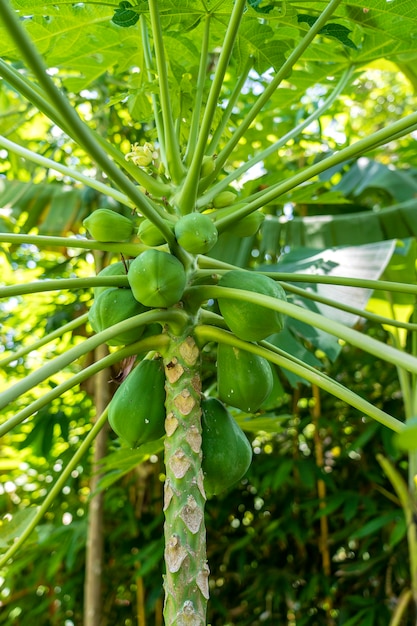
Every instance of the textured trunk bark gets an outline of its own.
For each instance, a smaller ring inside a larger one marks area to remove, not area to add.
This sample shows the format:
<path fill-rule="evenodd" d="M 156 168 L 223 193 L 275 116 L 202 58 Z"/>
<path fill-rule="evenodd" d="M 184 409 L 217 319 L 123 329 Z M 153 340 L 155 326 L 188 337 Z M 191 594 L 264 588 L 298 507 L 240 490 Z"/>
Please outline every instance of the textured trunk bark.
<path fill-rule="evenodd" d="M 164 583 L 165 593 L 164 617 L 166 626 L 205 626 L 209 590 L 208 582 L 209 570 L 206 557 L 206 536 L 204 518 L 205 496 L 201 463 L 202 457 L 200 352 L 193 338 L 185 334 L 179 337 L 171 336 L 170 348 L 165 356 L 166 388 L 166 430 L 165 453 L 166 475 L 164 499 L 165 525 L 165 559 L 166 571 Z"/>

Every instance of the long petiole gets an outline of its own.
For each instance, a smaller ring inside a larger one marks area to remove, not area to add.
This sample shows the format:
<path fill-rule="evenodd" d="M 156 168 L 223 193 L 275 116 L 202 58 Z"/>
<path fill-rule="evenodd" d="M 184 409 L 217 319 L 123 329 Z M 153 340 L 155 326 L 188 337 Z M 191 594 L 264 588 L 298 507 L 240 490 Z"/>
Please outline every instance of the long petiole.
<path fill-rule="evenodd" d="M 140 326 L 158 322 L 179 326 L 185 323 L 186 314 L 179 310 L 158 310 L 156 309 L 145 312 L 122 321 L 86 339 L 81 343 L 68 350 L 64 353 L 53 359 L 12 386 L 0 393 L 0 410 L 11 402 L 31 389 L 77 360 L 101 344 L 106 342 L 114 337 L 121 332 L 127 332 Z"/>
<path fill-rule="evenodd" d="M 377 131 L 372 135 L 368 136 L 308 167 L 287 179 L 275 185 L 273 185 L 263 192 L 258 195 L 256 199 L 250 202 L 242 208 L 233 213 L 218 220 L 216 224 L 219 228 L 224 229 L 230 226 L 241 218 L 251 213 L 310 179 L 316 176 L 324 171 L 367 152 L 373 149 L 382 143 L 388 143 L 394 135 L 398 135 L 398 133 L 407 134 L 417 123 L 417 113 L 412 113 L 400 120 L 391 124 L 387 127 Z"/>
<path fill-rule="evenodd" d="M 153 350 L 163 350 L 167 344 L 168 340 L 167 335 L 161 335 L 149 337 L 124 347 L 115 352 L 113 352 L 74 375 L 69 379 L 53 388 L 15 414 L 9 419 L 0 425 L 0 437 L 4 435 L 19 424 L 70 389 L 86 380 L 103 369 L 121 361 L 127 357 L 139 354 Z"/>
<path fill-rule="evenodd" d="M 417 373 L 417 358 L 411 355 L 365 335 L 336 321 L 288 302 L 267 296 L 261 295 L 251 291 L 215 286 L 203 286 L 199 287 L 191 287 L 188 291 L 204 301 L 209 299 L 228 298 L 239 301 L 248 302 L 270 309 L 275 310 L 339 338 L 376 357 L 402 367 L 411 372 Z"/>
<path fill-rule="evenodd" d="M 164 132 L 164 126 L 161 117 L 160 104 L 156 93 L 151 94 L 152 105 L 158 140 L 161 161 L 167 170 L 165 135 Z M 149 35 L 145 18 L 142 13 L 140 16 L 140 24 L 142 39 L 144 60 L 147 73 L 147 78 L 151 83 L 155 78 L 156 72 L 153 61 L 151 48 L 149 40 Z"/>
<path fill-rule="evenodd" d="M 399 321 L 393 318 L 387 317 L 372 313 L 363 309 L 346 304 L 336 300 L 322 296 L 314 292 L 280 281 L 281 286 L 288 292 L 293 293 L 302 297 L 354 315 L 366 319 L 371 322 L 383 325 L 389 325 L 396 328 L 400 328 L 412 331 L 417 331 L 417 324 L 404 322 Z"/>
<path fill-rule="evenodd" d="M 36 341 L 24 346 L 7 357 L 0 360 L 0 367 L 4 367 L 8 365 L 12 362 L 16 361 L 24 357 L 29 353 L 33 351 L 38 350 L 47 344 L 53 341 L 68 332 L 72 332 L 76 328 L 77 328 L 88 320 L 88 312 L 72 320 L 59 328 Z"/>
<path fill-rule="evenodd" d="M 31 295 L 37 293 L 43 293 L 53 291 L 84 289 L 90 289 L 97 286 L 114 287 L 128 287 L 129 285 L 127 276 L 122 275 L 118 276 L 102 276 L 104 277 L 94 276 L 85 278 L 51 279 L 39 280 L 23 284 L 9 285 L 0 288 L 0 298 L 7 298 L 25 295 Z"/>
<path fill-rule="evenodd" d="M 220 192 L 224 189 L 233 181 L 237 180 L 251 168 L 276 152 L 290 141 L 300 135 L 302 131 L 321 116 L 324 112 L 328 110 L 343 90 L 349 81 L 353 72 L 353 68 L 348 68 L 343 74 L 335 88 L 324 102 L 310 115 L 302 122 L 296 126 L 270 146 L 251 158 L 225 177 L 218 183 L 210 188 L 209 192 L 197 200 L 197 206 L 205 206 Z M 245 198 L 245 202 L 249 202 L 248 198 Z"/>
<path fill-rule="evenodd" d="M 71 128 L 68 125 L 65 118 L 50 103 L 45 92 L 36 85 L 31 83 L 11 66 L 8 65 L 0 58 L 0 75 L 13 87 L 39 110 L 42 112 L 50 119 L 70 137 L 74 139 Z M 146 172 L 139 168 L 130 161 L 126 161 L 124 155 L 119 150 L 93 129 L 89 129 L 105 152 L 139 184 L 146 188 L 148 192 L 158 197 L 168 196 L 170 190 L 169 186 L 148 175 Z M 80 120 L 81 123 L 86 124 Z"/>
<path fill-rule="evenodd" d="M 218 61 L 206 103 L 197 143 L 178 201 L 181 212 L 185 214 L 194 210 L 197 197 L 198 184 L 200 179 L 200 172 L 213 121 L 218 105 L 218 99 L 227 69 L 234 44 L 238 33 L 239 25 L 245 9 L 246 4 L 246 0 L 236 0 L 234 4 L 229 23 L 226 31 Z"/>
<path fill-rule="evenodd" d="M 132 207 L 132 203 L 127 196 L 103 183 L 93 178 L 88 177 L 81 173 L 60 163 L 25 148 L 0 135 L 0 146 L 22 157 L 47 169 L 53 169 L 68 177 L 80 182 L 106 196 L 111 197 L 118 202 L 127 206 Z"/>
<path fill-rule="evenodd" d="M 223 133 L 229 121 L 234 108 L 239 97 L 253 63 L 252 57 L 249 57 L 229 98 L 227 105 L 224 110 L 220 121 L 213 135 L 209 145 L 205 153 L 209 155 L 214 155 Z"/>
<path fill-rule="evenodd" d="M 291 71 L 293 67 L 308 47 L 314 38 L 318 33 L 341 2 L 341 0 L 331 0 L 328 5 L 308 31 L 301 41 L 292 52 L 263 93 L 258 96 L 254 104 L 233 135 L 219 154 L 216 163 L 216 173 L 221 169 L 240 140 L 244 135 L 258 114 L 269 100 L 282 81 Z"/>
<path fill-rule="evenodd" d="M 46 246 L 72 248 L 76 249 L 97 250 L 134 257 L 141 253 L 145 248 L 144 244 L 126 243 L 115 243 L 99 242 L 95 240 L 84 239 L 73 237 L 59 237 L 43 235 L 32 235 L 13 233 L 4 233 L 0 232 L 0 242 L 5 243 L 9 243 L 14 245 L 25 244 L 31 244 L 40 247 Z"/>
<path fill-rule="evenodd" d="M 37 509 L 35 514 L 26 525 L 24 531 L 0 559 L 0 567 L 3 567 L 8 561 L 20 548 L 34 530 L 55 499 L 60 493 L 70 475 L 90 446 L 99 432 L 103 427 L 107 420 L 107 408 L 101 415 L 95 423 L 76 452 L 63 470 L 60 476 L 45 498 L 42 503 Z"/>
<path fill-rule="evenodd" d="M 168 70 L 165 56 L 162 31 L 157 0 L 149 0 L 149 8 L 154 46 L 156 65 L 158 76 L 160 95 L 160 100 L 167 164 L 170 176 L 174 183 L 178 183 L 182 180 L 184 171 L 175 129 L 170 98 L 168 78 Z"/>
<path fill-rule="evenodd" d="M 196 329 L 195 333 L 198 341 L 202 343 L 212 341 L 218 343 L 224 343 L 261 356 L 273 363 L 294 373 L 345 402 L 394 431 L 399 432 L 403 427 L 403 423 L 365 400 L 350 390 L 313 368 L 306 368 L 301 362 L 295 363 L 292 358 L 255 344 L 239 339 L 229 332 L 212 326 L 201 326 Z"/>
<path fill-rule="evenodd" d="M 203 35 L 200 54 L 200 60 L 194 101 L 188 141 L 184 159 L 185 163 L 189 165 L 197 145 L 200 122 L 200 118 L 207 72 L 210 26 L 211 18 L 210 14 L 207 14 L 205 19 Z"/>
<path fill-rule="evenodd" d="M 169 242 L 174 240 L 173 234 L 160 215 L 155 210 L 153 206 L 143 193 L 139 191 L 119 167 L 110 160 L 95 136 L 79 117 L 75 110 L 57 87 L 47 72 L 41 56 L 35 48 L 14 11 L 6 2 L 2 8 L 1 18 L 6 26 L 21 53 L 23 58 L 34 73 L 45 93 L 46 98 L 51 104 L 53 110 L 59 111 L 60 116 L 65 117 L 67 128 L 72 132 L 71 136 L 86 150 L 108 176 L 130 199 L 135 206 L 160 229 Z"/>
<path fill-rule="evenodd" d="M 354 278 L 347 276 L 342 276 L 296 273 L 259 271 L 258 273 L 262 274 L 280 282 L 285 281 L 319 284 L 339 285 L 346 287 L 357 287 L 374 290 L 375 289 L 400 293 L 407 293 L 417 295 L 417 285 L 414 284 L 380 280 Z M 234 265 L 201 255 L 198 258 L 198 264 L 201 269 L 197 272 L 196 277 L 211 276 L 215 273 L 221 274 L 233 269 L 241 269 Z"/>

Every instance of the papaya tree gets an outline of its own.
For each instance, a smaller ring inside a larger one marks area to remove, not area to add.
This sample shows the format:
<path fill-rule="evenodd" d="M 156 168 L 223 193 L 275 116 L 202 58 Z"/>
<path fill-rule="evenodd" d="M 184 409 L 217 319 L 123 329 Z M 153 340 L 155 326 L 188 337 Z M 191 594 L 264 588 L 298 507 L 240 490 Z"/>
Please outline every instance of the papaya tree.
<path fill-rule="evenodd" d="M 52 248 L 95 253 L 97 271 L 85 276 L 30 281 L 0 287 L 2 299 L 77 289 L 89 294 L 86 314 L 4 358 L 9 364 L 86 322 L 92 332 L 1 391 L 0 407 L 9 412 L 0 427 L 1 436 L 31 417 L 34 421 L 45 406 L 104 369 L 122 362 L 118 388 L 38 509 L 32 509 L 0 561 L 4 568 L 36 527 L 75 467 L 107 422 L 121 441 L 121 452 L 137 464 L 131 449 L 163 451 L 165 471 L 163 508 L 165 519 L 164 623 L 205 625 L 209 586 L 204 510 L 207 498 L 225 491 L 244 476 L 252 460 L 252 449 L 241 427 L 261 414 L 282 374 L 309 382 L 399 434 L 404 432 L 404 423 L 324 373 L 297 348 L 307 327 L 333 340 L 333 347 L 343 341 L 398 367 L 413 378 L 417 372 L 417 359 L 413 353 L 381 342 L 324 313 L 306 305 L 307 301 L 414 332 L 416 325 L 369 313 L 363 309 L 324 297 L 296 284 L 341 284 L 346 287 L 406 294 L 414 298 L 417 287 L 412 283 L 310 273 L 305 263 L 258 264 L 254 240 L 264 245 L 286 214 L 273 209 L 278 201 L 286 210 L 298 191 L 307 200 L 323 193 L 319 178 L 416 130 L 417 114 L 413 111 L 334 150 L 324 150 L 308 165 L 278 170 L 264 185 L 262 166 L 284 158 L 286 145 L 302 139 L 304 131 L 330 114 L 344 92 L 373 61 L 392 54 L 406 66 L 413 49 L 413 18 L 409 16 L 406 0 L 358 2 L 269 2 L 258 0 L 175 2 L 168 0 L 79 3 L 19 0 L 4 3 L 1 16 L 0 77 L 42 124 L 47 117 L 55 133 L 71 141 L 73 160 L 61 158 L 45 147 L 44 154 L 19 141 L 19 111 L 9 111 L 14 124 L 4 130 L 0 145 L 10 160 L 9 182 L 13 182 L 13 157 L 35 164 L 38 172 L 52 170 L 97 195 L 84 216 L 74 215 L 65 236 L 54 235 L 55 220 L 38 235 L 39 220 L 5 224 L 0 240 L 12 260 L 17 246 L 35 246 L 45 254 Z M 132 141 L 108 141 L 97 117 L 92 124 L 88 97 L 109 76 L 105 106 L 116 107 Z M 109 347 L 96 360 L 25 403 L 38 387 L 103 345 Z M 284 107 L 296 106 L 304 93 L 317 94 L 317 107 L 288 128 Z M 35 207 L 29 207 L 39 218 L 52 198 L 47 184 Z M 11 206 L 19 203 L 25 185 L 6 186 Z M 395 247 L 387 243 L 377 269 L 380 277 Z M 67 219 L 68 198 L 59 193 L 61 208 L 53 213 Z M 273 132 L 264 137 L 259 115 L 269 116 Z M 415 411 L 415 398 L 409 397 L 408 417 Z M 412 594 L 417 605 L 417 579 L 414 572 Z M 410 554 L 415 554 L 415 541 L 410 534 Z M 410 467 L 415 467 L 414 453 L 410 452 Z M 255 132 L 259 136 L 244 148 Z"/>

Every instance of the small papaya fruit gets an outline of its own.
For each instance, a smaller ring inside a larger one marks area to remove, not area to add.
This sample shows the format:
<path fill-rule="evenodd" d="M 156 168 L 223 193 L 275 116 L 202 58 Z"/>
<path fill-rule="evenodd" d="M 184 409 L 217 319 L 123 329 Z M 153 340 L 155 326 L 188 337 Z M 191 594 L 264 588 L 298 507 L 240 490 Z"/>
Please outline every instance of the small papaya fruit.
<path fill-rule="evenodd" d="M 201 178 L 204 178 L 209 175 L 213 173 L 215 168 L 215 161 L 213 156 L 208 155 L 203 158 L 201 169 Z"/>
<path fill-rule="evenodd" d="M 101 277 L 106 276 L 112 276 L 127 275 L 127 269 L 123 261 L 118 261 L 120 262 L 112 263 L 104 268 L 96 275 Z M 97 287 L 93 288 L 94 297 L 97 298 L 99 294 L 111 287 L 102 285 Z"/>
<path fill-rule="evenodd" d="M 86 229 L 94 239 L 100 242 L 121 242 L 130 238 L 134 228 L 133 221 L 126 217 L 112 210 L 103 208 L 93 211 L 88 217 L 83 220 L 83 224 Z"/>
<path fill-rule="evenodd" d="M 213 208 L 221 208 L 229 206 L 236 200 L 237 195 L 235 192 L 228 190 L 221 192 L 214 197 L 213 202 Z"/>
<path fill-rule="evenodd" d="M 107 288 L 98 295 L 94 300 L 93 304 L 88 313 L 88 318 L 93 330 L 97 333 L 133 316 L 145 312 L 147 309 L 135 299 L 130 289 L 113 287 L 115 288 Z M 107 342 L 112 346 L 128 345 L 140 339 L 144 330 L 144 326 L 138 326 L 137 328 L 124 332 L 123 331 Z"/>
<path fill-rule="evenodd" d="M 132 370 L 117 390 L 109 404 L 108 413 L 109 424 L 116 434 L 133 448 L 160 438 L 165 434 L 165 375 L 162 358 L 149 360 L 145 358 Z"/>
<path fill-rule="evenodd" d="M 160 230 L 149 220 L 146 217 L 140 224 L 138 231 L 138 237 L 144 244 L 152 247 L 162 245 L 167 242 L 166 241 Z"/>
<path fill-rule="evenodd" d="M 207 497 L 221 493 L 241 479 L 247 471 L 252 461 L 252 448 L 245 434 L 221 401 L 215 398 L 202 398 L 202 467 L 204 478 L 204 486 Z"/>
<path fill-rule="evenodd" d="M 178 302 L 180 300 L 186 285 L 186 273 L 183 265 L 176 257 L 169 253 L 160 250 L 148 249 L 142 253 L 131 262 L 128 272 L 128 280 L 132 290 L 133 295 L 137 301 L 148 307 L 167 308 Z"/>
<path fill-rule="evenodd" d="M 218 393 L 220 400 L 231 406 L 238 408 L 243 411 L 250 413 L 256 412 L 271 392 L 273 387 L 273 375 L 269 362 L 264 358 L 236 347 L 219 343 L 217 351 L 217 371 Z"/>
<path fill-rule="evenodd" d="M 218 237 L 218 232 L 213 222 L 207 214 L 191 213 L 180 218 L 176 223 L 174 229 L 175 235 L 178 242 L 185 250 L 192 254 L 205 254 L 216 244 Z"/>
<path fill-rule="evenodd" d="M 221 313 L 230 329 L 237 337 L 249 341 L 259 341 L 274 333 L 280 332 L 283 328 L 285 316 L 279 312 L 249 302 L 219 297 L 218 302 Z M 285 291 L 277 282 L 268 277 L 253 271 L 241 270 L 231 270 L 223 275 L 219 281 L 219 286 L 251 291 L 286 301 Z"/>
<path fill-rule="evenodd" d="M 262 212 L 258 211 L 254 211 L 254 212 L 244 217 L 234 224 L 227 228 L 225 232 L 230 232 L 239 237 L 246 237 L 255 235 L 258 231 L 265 218 L 265 216 Z"/>

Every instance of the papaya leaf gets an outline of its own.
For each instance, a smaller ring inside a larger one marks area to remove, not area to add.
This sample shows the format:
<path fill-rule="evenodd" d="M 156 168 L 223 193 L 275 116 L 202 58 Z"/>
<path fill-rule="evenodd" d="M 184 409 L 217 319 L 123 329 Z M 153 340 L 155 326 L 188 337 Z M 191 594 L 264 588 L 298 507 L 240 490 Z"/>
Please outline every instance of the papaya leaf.
<path fill-rule="evenodd" d="M 125 28 L 135 25 L 139 19 L 138 13 L 132 7 L 131 3 L 126 0 L 119 3 L 119 7 L 116 9 L 114 14 L 112 18 L 112 22 L 118 26 Z"/>
<path fill-rule="evenodd" d="M 346 27 L 342 25 L 335 23 L 329 23 L 324 26 L 319 32 L 319 33 L 328 37 L 332 37 L 338 40 L 347 47 L 357 50 L 357 47 L 351 39 L 349 39 L 349 36 L 352 31 Z M 317 18 L 313 16 L 304 14 L 298 14 L 298 22 L 301 23 L 306 22 L 310 27 L 316 22 Z"/>
<path fill-rule="evenodd" d="M 28 508 L 19 510 L 9 519 L 3 520 L 0 524 L 0 547 L 6 547 L 14 542 L 13 541 L 23 533 L 27 526 L 36 515 L 39 507 L 28 507 Z M 32 536 L 32 540 L 36 540 L 36 537 Z"/>

